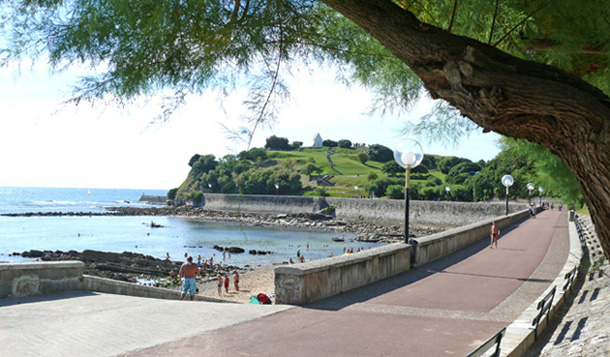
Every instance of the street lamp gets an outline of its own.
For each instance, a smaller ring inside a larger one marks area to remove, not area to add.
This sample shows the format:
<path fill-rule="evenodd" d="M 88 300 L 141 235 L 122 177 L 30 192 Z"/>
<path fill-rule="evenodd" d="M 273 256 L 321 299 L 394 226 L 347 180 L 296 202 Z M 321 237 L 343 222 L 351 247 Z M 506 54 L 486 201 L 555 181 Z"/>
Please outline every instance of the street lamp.
<path fill-rule="evenodd" d="M 513 177 L 510 175 L 504 175 L 501 180 L 502 184 L 506 187 L 506 214 L 507 216 L 509 212 L 508 203 L 509 187 L 513 185 L 514 181 Z"/>
<path fill-rule="evenodd" d="M 355 197 L 358 198 L 359 194 L 359 193 L 358 189 L 359 190 L 358 186 L 354 186 L 354 190 L 356 191 Z"/>
<path fill-rule="evenodd" d="M 535 187 L 533 183 L 527 183 L 526 188 L 527 186 L 528 192 L 528 204 L 532 205 L 531 204 L 531 195 L 532 189 L 533 191 Z"/>
<path fill-rule="evenodd" d="M 544 190 L 542 187 L 538 187 L 538 189 L 540 196 L 540 206 L 542 206 L 542 194 Z"/>
<path fill-rule="evenodd" d="M 449 196 L 451 189 L 449 186 L 446 186 L 445 188 L 447 200 L 449 200 Z"/>
<path fill-rule="evenodd" d="M 416 140 L 410 139 L 402 139 L 397 145 L 394 150 L 394 158 L 397 164 L 406 169 L 405 182 L 405 197 L 404 242 L 408 244 L 409 230 L 409 201 L 410 179 L 410 173 L 411 169 L 417 167 L 422 161 L 424 156 L 422 147 Z"/>

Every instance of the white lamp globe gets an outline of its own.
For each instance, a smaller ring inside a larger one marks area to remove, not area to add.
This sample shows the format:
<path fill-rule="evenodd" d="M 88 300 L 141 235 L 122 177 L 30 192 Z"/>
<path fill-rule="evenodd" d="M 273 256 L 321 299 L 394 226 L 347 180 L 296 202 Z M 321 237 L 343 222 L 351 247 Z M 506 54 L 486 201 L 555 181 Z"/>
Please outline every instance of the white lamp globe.
<path fill-rule="evenodd" d="M 512 176 L 510 175 L 504 175 L 501 180 L 502 184 L 507 188 L 512 186 L 514 182 L 514 180 Z"/>
<path fill-rule="evenodd" d="M 544 190 L 542 187 L 538 187 L 539 192 L 542 193 Z"/>
<path fill-rule="evenodd" d="M 529 191 L 535 190 L 534 189 L 535 187 L 533 183 L 528 183 L 526 186 Z"/>
<path fill-rule="evenodd" d="M 422 161 L 424 156 L 422 147 L 416 140 L 410 139 L 402 139 L 397 145 L 394 150 L 394 158 L 397 164 L 404 168 L 414 168 L 418 166 Z"/>

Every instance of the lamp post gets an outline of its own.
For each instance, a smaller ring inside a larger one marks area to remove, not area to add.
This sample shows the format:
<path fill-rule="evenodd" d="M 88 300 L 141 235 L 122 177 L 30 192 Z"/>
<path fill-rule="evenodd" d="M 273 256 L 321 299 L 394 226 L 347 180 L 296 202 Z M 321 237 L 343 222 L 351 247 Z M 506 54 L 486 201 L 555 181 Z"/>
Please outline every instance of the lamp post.
<path fill-rule="evenodd" d="M 421 145 L 416 140 L 410 139 L 402 139 L 397 145 L 394 150 L 394 158 L 397 164 L 406 169 L 405 180 L 405 207 L 404 230 L 404 242 L 408 244 L 409 230 L 409 201 L 410 179 L 410 173 L 411 169 L 417 167 L 422 162 L 424 154 Z"/>
<path fill-rule="evenodd" d="M 535 187 L 533 183 L 528 183 L 526 186 L 526 187 L 528 190 L 528 204 L 532 205 L 531 204 L 531 195 L 532 189 L 533 191 Z"/>
<path fill-rule="evenodd" d="M 447 200 L 449 200 L 449 195 L 451 190 L 452 189 L 448 186 L 445 187 L 446 195 Z"/>
<path fill-rule="evenodd" d="M 354 190 L 356 191 L 355 196 L 355 198 L 358 198 L 359 194 L 359 190 L 358 186 L 354 186 Z"/>
<path fill-rule="evenodd" d="M 510 175 L 504 175 L 501 180 L 502 184 L 506 187 L 506 215 L 508 215 L 509 211 L 508 205 L 509 187 L 513 185 L 514 181 L 513 177 Z"/>
<path fill-rule="evenodd" d="M 540 196 L 540 201 L 539 205 L 542 206 L 542 194 L 544 190 L 542 187 L 538 187 L 538 189 Z"/>

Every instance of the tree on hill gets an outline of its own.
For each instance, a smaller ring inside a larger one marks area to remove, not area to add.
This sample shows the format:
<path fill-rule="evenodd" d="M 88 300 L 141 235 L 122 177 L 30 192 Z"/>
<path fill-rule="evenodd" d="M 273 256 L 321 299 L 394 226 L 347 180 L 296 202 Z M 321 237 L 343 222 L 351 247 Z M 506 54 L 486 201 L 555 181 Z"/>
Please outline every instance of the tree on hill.
<path fill-rule="evenodd" d="M 373 144 L 367 148 L 366 153 L 369 157 L 370 160 L 385 163 L 393 160 L 393 151 L 385 146 L 378 144 Z"/>
<path fill-rule="evenodd" d="M 266 139 L 265 149 L 270 150 L 282 150 L 286 151 L 294 149 L 293 148 L 289 143 L 288 139 L 286 138 L 278 137 L 274 135 Z"/>
<path fill-rule="evenodd" d="M 446 125 L 455 135 L 478 127 L 541 145 L 561 159 L 574 174 L 591 213 L 606 255 L 610 256 L 610 164 L 610 67 L 608 42 L 610 9 L 604 2 L 560 1 L 476 1 L 466 6 L 459 1 L 322 0 L 323 6 L 314 1 L 231 1 L 180 2 L 170 1 L 129 2 L 117 0 L 101 2 L 16 0 L 2 3 L 3 31 L 13 35 L 5 42 L 4 61 L 28 57 L 47 57 L 54 68 L 85 62 L 100 71 L 83 79 L 73 101 L 116 97 L 122 102 L 156 91 L 174 90 L 177 105 L 191 93 L 199 94 L 209 86 L 228 87 L 226 81 L 260 62 L 263 68 L 252 83 L 252 95 L 245 115 L 255 126 L 274 120 L 272 99 L 285 91 L 280 71 L 295 55 L 350 64 L 355 77 L 396 107 L 404 107 L 424 86 L 432 98 L 444 100 L 472 122 L 465 122 L 456 115 L 430 119 L 432 127 Z"/>
<path fill-rule="evenodd" d="M 367 161 L 369 161 L 369 157 L 367 153 L 361 152 L 362 153 L 358 153 L 357 156 L 358 160 L 363 164 L 366 164 Z"/>
<path fill-rule="evenodd" d="M 198 160 L 193 164 L 191 172 L 197 177 L 214 169 L 218 164 L 216 160 L 214 155 L 202 155 L 204 156 L 199 156 Z"/>
<path fill-rule="evenodd" d="M 328 139 L 327 139 L 323 141 L 323 146 L 331 148 L 333 147 L 337 147 L 338 145 L 338 143 L 336 141 Z"/>
<path fill-rule="evenodd" d="M 351 141 L 346 139 L 341 139 L 343 140 L 339 140 L 337 144 L 338 144 L 338 147 L 347 149 L 352 147 L 352 143 Z"/>
<path fill-rule="evenodd" d="M 469 178 L 471 174 L 481 170 L 482 168 L 477 164 L 470 161 L 463 161 L 458 164 L 452 167 L 449 171 L 445 179 L 447 183 L 454 184 L 461 184 Z"/>
<path fill-rule="evenodd" d="M 460 158 L 453 156 L 447 156 L 449 157 L 444 157 L 440 160 L 438 162 L 438 168 L 442 173 L 447 174 L 448 174 L 451 169 L 455 166 L 463 162 L 472 162 L 469 160 L 464 158 Z"/>

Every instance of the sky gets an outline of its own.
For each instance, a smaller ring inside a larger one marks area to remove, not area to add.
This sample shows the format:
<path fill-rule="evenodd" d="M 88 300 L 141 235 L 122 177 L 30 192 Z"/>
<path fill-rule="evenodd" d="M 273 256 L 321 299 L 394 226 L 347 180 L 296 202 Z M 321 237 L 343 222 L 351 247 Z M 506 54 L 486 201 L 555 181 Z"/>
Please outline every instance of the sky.
<path fill-rule="evenodd" d="M 189 97 L 186 103 L 164 123 L 150 124 L 162 110 L 158 98 L 144 99 L 124 108 L 117 108 L 116 104 L 99 103 L 62 104 L 70 95 L 72 86 L 79 76 L 88 73 L 82 68 L 53 75 L 44 62 L 0 69 L 0 186 L 106 188 L 166 189 L 177 187 L 185 180 L 190 169 L 187 162 L 195 154 L 213 154 L 218 157 L 243 151 L 247 145 L 230 139 L 224 126 L 235 129 L 245 124 L 238 120 L 242 113 L 242 94 L 239 90 L 221 102 L 217 93 L 211 92 Z M 307 146 L 312 144 L 317 132 L 325 139 L 339 140 L 348 139 L 355 143 L 381 144 L 393 149 L 404 136 L 402 130 L 404 123 L 427 113 L 433 104 L 430 100 L 420 101 L 412 113 L 399 115 L 370 115 L 371 95 L 364 88 L 357 86 L 346 87 L 336 81 L 331 69 L 315 68 L 312 73 L 300 70 L 288 80 L 292 98 L 279 110 L 277 122 L 270 128 L 265 127 L 255 133 L 252 147 L 262 147 L 269 136 L 274 135 L 287 138 L 290 142 L 301 141 Z M 464 139 L 457 145 L 430 144 L 426 138 L 410 137 L 420 141 L 425 154 L 464 156 L 474 161 L 493 159 L 500 150 L 497 145 L 498 135 L 477 133 Z"/>

